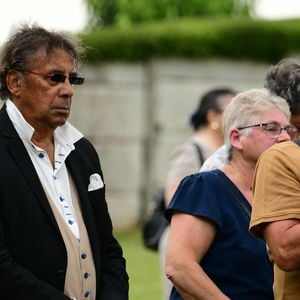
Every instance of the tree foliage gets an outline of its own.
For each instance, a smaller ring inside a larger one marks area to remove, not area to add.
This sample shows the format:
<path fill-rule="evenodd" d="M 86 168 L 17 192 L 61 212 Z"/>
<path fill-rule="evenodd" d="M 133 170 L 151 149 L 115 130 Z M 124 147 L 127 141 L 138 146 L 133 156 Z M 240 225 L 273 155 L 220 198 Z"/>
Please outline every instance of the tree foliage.
<path fill-rule="evenodd" d="M 148 61 L 154 58 L 166 58 L 203 59 L 219 58 L 249 60 L 273 63 L 285 57 L 297 55 L 300 51 L 300 19 L 275 21 L 254 20 L 249 18 L 237 18 L 233 20 L 228 18 L 203 18 L 191 19 L 186 19 L 146 23 L 128 28 L 120 28 L 116 27 L 100 28 L 79 35 L 86 50 L 86 60 L 90 63 L 97 63 L 107 61 Z"/>
<path fill-rule="evenodd" d="M 129 27 L 133 24 L 152 21 L 167 20 L 171 20 L 183 18 L 207 17 L 242 16 L 249 16 L 252 6 L 254 1 L 240 0 L 86 0 L 89 11 L 90 18 L 89 23 L 91 28 L 113 26 L 124 28 L 125 27 Z"/>

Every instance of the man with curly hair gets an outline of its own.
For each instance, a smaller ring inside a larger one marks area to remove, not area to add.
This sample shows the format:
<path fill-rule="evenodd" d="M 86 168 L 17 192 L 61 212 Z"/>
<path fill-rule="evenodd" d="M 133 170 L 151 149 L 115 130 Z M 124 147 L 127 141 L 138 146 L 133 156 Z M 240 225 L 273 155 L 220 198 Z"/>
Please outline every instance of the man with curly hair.
<path fill-rule="evenodd" d="M 277 95 L 285 99 L 289 105 L 291 113 L 291 118 L 290 120 L 291 124 L 298 128 L 300 131 L 300 60 L 289 58 L 287 58 L 282 60 L 277 64 L 275 66 L 271 66 L 268 71 L 265 80 L 265 87 L 270 90 L 273 94 Z"/>
<path fill-rule="evenodd" d="M 289 299 L 290 300 L 298 300 L 300 293 L 300 178 L 300 148 L 295 142 L 285 142 L 280 145 L 276 145 L 270 148 L 263 153 L 258 162 L 254 179 L 254 196 L 251 220 L 250 225 L 250 231 L 256 236 L 265 240 L 268 246 L 271 258 L 274 262 L 274 298 L 277 300 Z M 300 62 L 296 60 L 285 59 L 275 66 L 271 67 L 266 78 L 266 85 L 274 92 L 285 98 L 289 105 L 292 114 L 291 119 L 291 123 L 295 126 L 300 127 Z"/>

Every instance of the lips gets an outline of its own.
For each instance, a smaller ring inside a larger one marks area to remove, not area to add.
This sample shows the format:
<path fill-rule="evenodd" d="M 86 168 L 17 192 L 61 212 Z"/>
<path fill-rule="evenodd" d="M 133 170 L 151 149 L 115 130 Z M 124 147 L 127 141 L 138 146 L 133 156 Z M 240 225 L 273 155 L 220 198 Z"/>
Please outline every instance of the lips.
<path fill-rule="evenodd" d="M 70 108 L 68 107 L 54 107 L 53 109 L 57 111 L 58 112 L 64 113 L 68 113 L 70 110 Z"/>

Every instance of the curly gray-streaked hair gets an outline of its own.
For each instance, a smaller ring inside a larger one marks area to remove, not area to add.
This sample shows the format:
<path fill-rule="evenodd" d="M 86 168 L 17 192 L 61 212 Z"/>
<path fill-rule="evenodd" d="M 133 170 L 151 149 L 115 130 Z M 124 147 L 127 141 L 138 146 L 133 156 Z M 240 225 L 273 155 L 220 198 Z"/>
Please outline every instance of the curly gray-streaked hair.
<path fill-rule="evenodd" d="M 300 60 L 295 59 L 291 58 L 287 58 L 282 60 L 277 64 L 275 66 L 271 66 L 267 72 L 265 80 L 265 87 L 273 94 L 281 97 L 285 99 L 288 103 L 292 114 L 300 114 Z"/>
<path fill-rule="evenodd" d="M 32 60 L 41 49 L 46 51 L 46 55 L 51 55 L 52 50 L 58 48 L 66 50 L 74 60 L 75 65 L 78 66 L 79 63 L 84 50 L 81 46 L 78 38 L 66 32 L 61 32 L 49 31 L 37 25 L 31 25 L 25 24 L 20 27 L 8 40 L 3 46 L 0 53 L 0 99 L 4 100 L 10 97 L 11 95 L 6 83 L 6 79 L 7 75 L 10 70 L 27 70 Z"/>

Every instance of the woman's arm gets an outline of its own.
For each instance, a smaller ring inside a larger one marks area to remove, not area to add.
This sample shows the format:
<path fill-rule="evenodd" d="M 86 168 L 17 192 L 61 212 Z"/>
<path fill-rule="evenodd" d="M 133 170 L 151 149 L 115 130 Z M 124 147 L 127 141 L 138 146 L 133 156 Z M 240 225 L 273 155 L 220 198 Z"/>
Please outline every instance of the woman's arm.
<path fill-rule="evenodd" d="M 183 299 L 189 300 L 196 299 L 198 300 L 203 299 L 222 300 L 229 299 L 214 283 L 203 270 L 199 264 L 199 263 L 210 247 L 215 237 L 216 233 L 214 223 L 207 219 L 193 216 L 181 213 L 175 213 L 171 220 L 170 232 L 167 249 L 166 264 L 165 269 L 166 275 L 173 283 L 177 291 L 179 292 Z"/>

